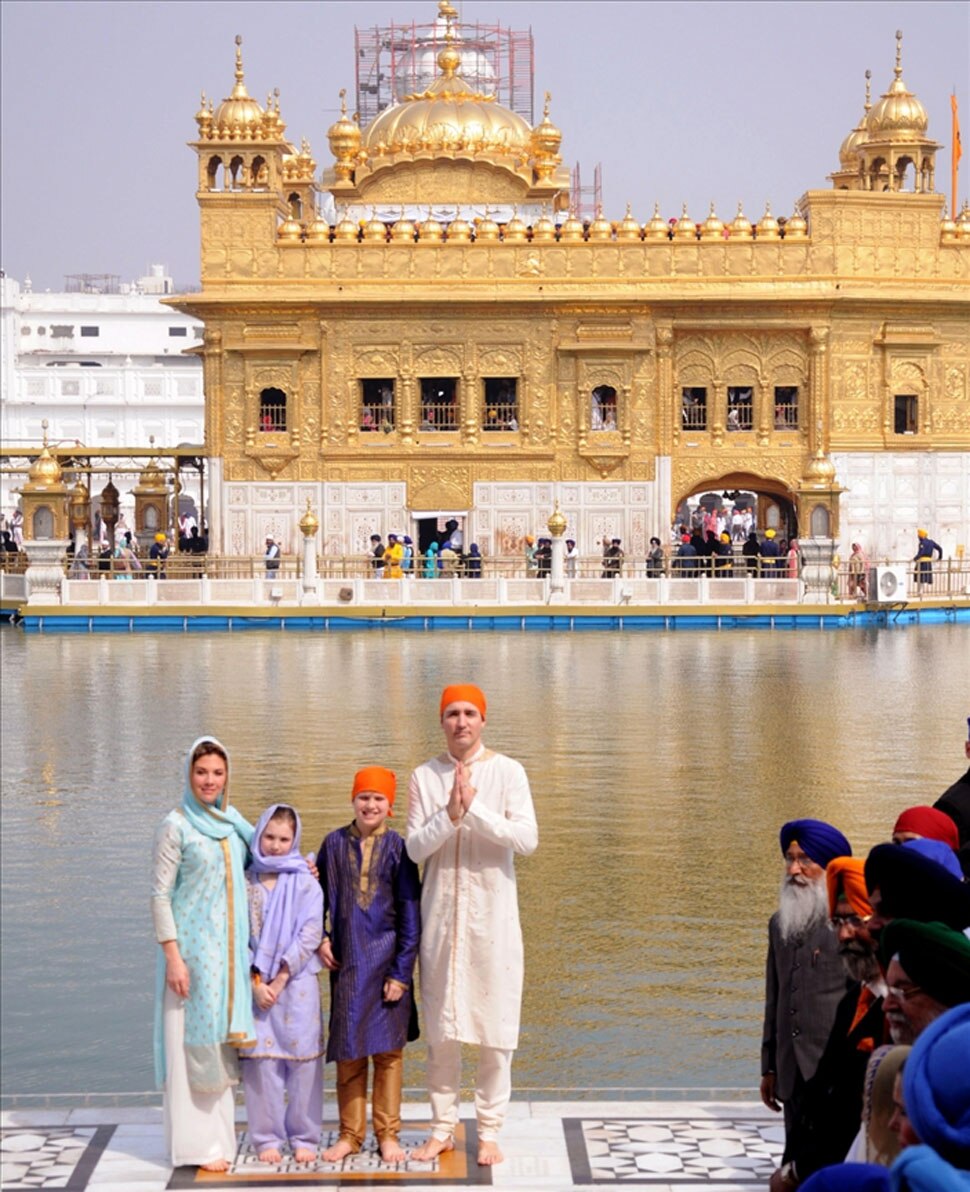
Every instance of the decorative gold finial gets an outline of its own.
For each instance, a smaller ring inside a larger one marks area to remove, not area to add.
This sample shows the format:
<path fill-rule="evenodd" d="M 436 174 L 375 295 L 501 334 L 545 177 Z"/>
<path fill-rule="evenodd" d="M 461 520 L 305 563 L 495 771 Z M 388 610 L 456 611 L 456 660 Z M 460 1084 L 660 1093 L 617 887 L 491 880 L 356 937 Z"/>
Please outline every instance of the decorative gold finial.
<path fill-rule="evenodd" d="M 237 83 L 242 83 L 244 80 L 244 76 L 241 45 L 242 47 L 242 36 L 237 34 L 235 38 L 236 51 L 235 52 L 235 78 Z"/>
<path fill-rule="evenodd" d="M 44 418 L 41 423 L 42 427 L 43 441 L 43 447 L 48 447 L 48 435 L 47 433 L 49 425 L 48 419 Z"/>
<path fill-rule="evenodd" d="M 341 118 L 347 118 L 346 88 L 341 88 L 339 92 L 339 96 L 341 103 Z"/>
<path fill-rule="evenodd" d="M 872 71 L 868 68 L 865 73 L 866 82 L 865 87 L 866 98 L 865 99 L 864 111 L 867 113 L 871 110 L 871 83 Z"/>
<path fill-rule="evenodd" d="M 901 62 L 901 46 L 903 34 L 901 30 L 897 29 L 896 34 L 896 58 L 894 72 L 896 79 L 901 78 L 902 71 Z"/>
<path fill-rule="evenodd" d="M 549 119 L 551 99 L 552 97 L 550 90 L 546 90 L 544 94 L 544 104 L 543 115 L 544 119 Z"/>

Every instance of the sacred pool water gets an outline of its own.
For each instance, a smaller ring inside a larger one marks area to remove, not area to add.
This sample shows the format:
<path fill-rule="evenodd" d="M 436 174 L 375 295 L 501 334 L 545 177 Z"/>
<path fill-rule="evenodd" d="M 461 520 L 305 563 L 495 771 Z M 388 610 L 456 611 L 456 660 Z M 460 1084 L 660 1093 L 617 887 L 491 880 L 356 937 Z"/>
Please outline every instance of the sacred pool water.
<path fill-rule="evenodd" d="M 150 847 L 155 824 L 180 798 L 184 749 L 204 730 L 218 735 L 231 750 L 233 801 L 253 819 L 267 801 L 292 800 L 303 815 L 306 848 L 349 818 L 349 785 L 354 768 L 371 761 L 392 766 L 405 788 L 410 767 L 441 748 L 435 707 L 447 681 L 477 681 L 489 695 L 488 741 L 526 764 L 540 824 L 540 849 L 517 866 L 527 950 L 523 1032 L 514 1071 L 517 1089 L 758 1088 L 765 923 L 775 903 L 781 868 L 776 829 L 787 818 L 810 815 L 833 820 L 861 851 L 889 835 L 896 813 L 909 804 L 931 802 L 962 772 L 970 635 L 958 625 L 865 631 L 609 633 L 288 633 L 38 636 L 2 630 L 2 1086 L 4 1093 L 150 1091 L 152 994 L 155 964 L 148 905 Z M 406 1084 L 423 1084 L 421 1043 L 409 1048 Z M 402 827 L 407 799 L 402 789 L 395 823 Z"/>

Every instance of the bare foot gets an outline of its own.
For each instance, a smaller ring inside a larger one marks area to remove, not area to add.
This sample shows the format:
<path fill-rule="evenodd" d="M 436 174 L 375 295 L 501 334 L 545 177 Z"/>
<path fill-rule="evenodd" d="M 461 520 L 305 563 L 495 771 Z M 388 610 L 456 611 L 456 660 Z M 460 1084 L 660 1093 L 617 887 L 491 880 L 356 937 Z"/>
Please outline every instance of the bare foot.
<path fill-rule="evenodd" d="M 230 1169 L 230 1161 L 223 1159 L 219 1159 L 200 1165 L 200 1170 L 215 1173 L 224 1173 Z"/>
<path fill-rule="evenodd" d="M 399 1143 L 398 1139 L 392 1136 L 388 1136 L 381 1140 L 379 1145 L 382 1158 L 387 1164 L 396 1164 L 402 1162 L 406 1157 L 406 1153 Z"/>
<path fill-rule="evenodd" d="M 279 1149 L 275 1147 L 266 1147 L 257 1154 L 260 1162 L 268 1164 L 280 1164 L 282 1161 L 282 1155 Z"/>
<path fill-rule="evenodd" d="M 315 1161 L 316 1157 L 316 1151 L 308 1148 L 300 1147 L 294 1148 L 294 1159 L 296 1163 L 303 1164 L 308 1164 Z"/>
<path fill-rule="evenodd" d="M 483 1166 L 491 1166 L 500 1163 L 504 1160 L 504 1156 L 496 1143 L 491 1141 L 483 1141 L 479 1143 L 477 1161 L 478 1165 Z"/>
<path fill-rule="evenodd" d="M 454 1149 L 454 1142 L 452 1138 L 440 1139 L 432 1135 L 424 1144 L 411 1152 L 411 1158 L 419 1162 L 427 1162 L 431 1161 L 441 1154 Z"/>
<path fill-rule="evenodd" d="M 322 1159 L 328 1162 L 339 1162 L 349 1155 L 355 1152 L 355 1148 L 352 1142 L 346 1139 L 341 1138 L 333 1145 L 322 1152 Z"/>

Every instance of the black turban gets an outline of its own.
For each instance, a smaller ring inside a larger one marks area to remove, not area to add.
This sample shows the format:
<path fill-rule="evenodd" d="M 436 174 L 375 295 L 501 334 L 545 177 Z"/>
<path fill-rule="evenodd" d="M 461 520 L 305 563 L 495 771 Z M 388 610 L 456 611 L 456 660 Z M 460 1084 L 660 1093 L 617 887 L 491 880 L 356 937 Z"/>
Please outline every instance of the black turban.
<path fill-rule="evenodd" d="M 960 932 L 970 925 L 970 887 L 948 872 L 943 866 L 914 850 L 888 843 L 875 846 L 869 853 L 865 863 L 865 879 L 869 895 L 877 888 L 880 892 L 879 914 L 888 919 L 904 918 L 924 922 L 940 922 Z"/>

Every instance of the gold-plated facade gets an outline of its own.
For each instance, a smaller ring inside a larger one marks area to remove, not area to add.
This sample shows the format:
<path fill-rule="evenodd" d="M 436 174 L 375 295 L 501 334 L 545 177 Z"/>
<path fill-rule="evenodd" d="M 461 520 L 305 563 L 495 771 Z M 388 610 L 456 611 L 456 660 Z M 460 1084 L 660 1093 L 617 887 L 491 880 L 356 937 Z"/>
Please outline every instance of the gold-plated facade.
<path fill-rule="evenodd" d="M 173 301 L 205 323 L 206 440 L 228 512 L 268 486 L 387 485 L 402 512 L 483 509 L 475 485 L 631 485 L 653 495 L 648 532 L 658 532 L 687 495 L 724 484 L 780 495 L 799 513 L 807 499 L 824 505 L 835 533 L 847 486 L 832 459 L 894 457 L 970 451 L 970 214 L 944 223 L 944 196 L 935 192 L 925 110 L 902 82 L 898 55 L 893 83 L 843 144 L 832 190 L 808 190 L 787 221 L 765 212 L 754 229 L 742 211 L 727 225 L 712 211 L 699 228 L 686 211 L 668 225 L 657 208 L 642 230 L 630 211 L 618 222 L 515 215 L 516 204 L 567 203 L 559 159 L 562 135 L 546 113 L 536 128 L 465 85 L 457 72 L 461 57 L 450 38 L 432 86 L 383 112 L 364 130 L 344 111 L 328 133 L 333 162 L 318 185 L 307 179 L 308 145 L 299 153 L 284 140 L 278 104 L 264 110 L 245 96 L 239 57 L 233 94 L 214 114 L 203 104 L 199 124 L 202 291 Z M 338 206 L 369 204 L 370 220 L 340 216 L 327 235 L 310 203 L 315 189 L 328 189 Z M 330 549 L 355 549 L 323 511 Z M 224 531 L 222 549 L 251 549 L 252 542 Z M 282 414 L 266 424 L 271 395 L 282 394 Z M 915 188 L 899 189 L 915 162 Z M 293 191 L 297 158 L 305 191 Z M 213 162 L 230 171 L 220 186 Z"/>

